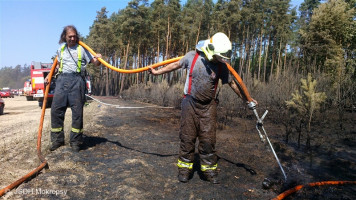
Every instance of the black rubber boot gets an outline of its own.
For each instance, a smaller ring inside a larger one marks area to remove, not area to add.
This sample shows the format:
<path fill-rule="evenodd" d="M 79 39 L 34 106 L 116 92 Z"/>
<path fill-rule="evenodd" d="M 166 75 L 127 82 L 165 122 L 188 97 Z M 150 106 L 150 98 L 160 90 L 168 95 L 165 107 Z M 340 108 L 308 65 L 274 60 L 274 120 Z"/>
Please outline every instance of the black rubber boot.
<path fill-rule="evenodd" d="M 81 148 L 83 141 L 82 133 L 75 133 L 71 131 L 70 136 L 70 145 L 73 151 L 75 152 L 79 152 L 81 149 Z"/>
<path fill-rule="evenodd" d="M 207 170 L 203 172 L 205 179 L 210 182 L 214 184 L 219 184 L 220 182 L 218 178 L 218 174 L 217 170 Z"/>
<path fill-rule="evenodd" d="M 179 168 L 178 171 L 179 171 L 178 176 L 178 180 L 181 182 L 186 183 L 188 182 L 190 178 L 192 173 L 191 174 L 191 170 L 184 168 Z"/>
<path fill-rule="evenodd" d="M 52 144 L 50 148 L 50 151 L 53 151 L 59 148 L 60 146 L 64 145 L 64 132 L 62 131 L 60 132 L 51 132 L 51 140 Z"/>

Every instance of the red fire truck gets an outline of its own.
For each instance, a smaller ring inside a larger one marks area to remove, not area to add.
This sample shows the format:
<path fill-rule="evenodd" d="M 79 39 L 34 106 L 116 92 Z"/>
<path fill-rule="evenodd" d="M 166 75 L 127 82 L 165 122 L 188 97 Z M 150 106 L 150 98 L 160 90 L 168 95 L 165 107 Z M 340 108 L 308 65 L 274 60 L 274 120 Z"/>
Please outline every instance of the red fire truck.
<path fill-rule="evenodd" d="M 27 100 L 32 100 L 31 98 L 38 100 L 40 108 L 41 107 L 42 107 L 45 91 L 45 86 L 44 81 L 45 77 L 49 74 L 51 69 L 52 63 L 51 63 L 32 62 L 31 66 L 31 77 L 30 82 L 26 81 L 24 85 L 24 90 Z M 52 77 L 49 91 L 47 99 L 47 103 L 46 107 L 51 107 L 52 102 L 55 88 L 55 79 L 56 78 Z M 89 75 L 86 75 L 86 80 L 87 90 L 90 95 L 91 93 L 91 86 L 90 79 Z M 27 86 L 30 85 L 30 87 Z"/>
<path fill-rule="evenodd" d="M 31 100 L 31 97 L 39 102 L 39 106 L 42 107 L 43 99 L 44 99 L 45 87 L 44 81 L 45 77 L 49 74 L 51 69 L 52 63 L 51 63 L 32 62 L 30 67 L 31 69 L 31 78 L 30 82 L 31 86 L 31 91 L 28 87 L 28 83 L 26 81 L 25 84 L 24 90 L 28 92 L 26 92 L 26 96 L 27 100 Z M 45 107 L 50 107 L 53 97 L 55 85 L 55 81 L 51 81 L 50 87 L 47 100 L 47 106 Z"/>

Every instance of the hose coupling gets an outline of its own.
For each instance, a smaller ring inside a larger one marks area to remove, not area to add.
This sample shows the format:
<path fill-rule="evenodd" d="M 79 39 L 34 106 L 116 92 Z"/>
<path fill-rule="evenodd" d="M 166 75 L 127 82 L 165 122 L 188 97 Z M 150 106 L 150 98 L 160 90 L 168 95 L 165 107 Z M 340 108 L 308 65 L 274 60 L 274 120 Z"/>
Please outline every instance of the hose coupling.
<path fill-rule="evenodd" d="M 248 108 L 251 110 L 255 110 L 256 108 L 256 103 L 252 101 L 248 103 Z"/>

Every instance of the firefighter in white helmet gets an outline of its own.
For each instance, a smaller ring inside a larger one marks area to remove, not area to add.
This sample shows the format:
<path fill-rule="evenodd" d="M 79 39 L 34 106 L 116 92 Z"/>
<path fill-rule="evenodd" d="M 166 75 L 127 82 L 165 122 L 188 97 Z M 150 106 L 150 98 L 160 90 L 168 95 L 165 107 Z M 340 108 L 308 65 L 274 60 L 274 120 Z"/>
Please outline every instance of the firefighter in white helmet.
<path fill-rule="evenodd" d="M 225 61 L 231 59 L 231 53 L 232 45 L 228 37 L 224 33 L 218 32 L 209 39 L 201 41 L 196 45 L 196 50 L 188 52 L 181 60 L 170 64 L 158 70 L 151 68 L 150 72 L 155 75 L 163 74 L 180 68 L 187 69 L 188 76 L 185 82 L 184 93 L 184 97 L 181 106 L 180 147 L 178 161 L 178 179 L 182 182 L 188 182 L 193 173 L 193 165 L 195 149 L 195 144 L 198 138 L 199 143 L 198 148 L 201 167 L 200 168 L 206 180 L 215 184 L 219 183 L 217 167 L 217 157 L 215 152 L 216 136 L 217 112 L 217 98 L 216 91 L 219 79 L 224 84 L 228 83 L 236 94 L 241 98 L 247 101 L 240 91 L 239 88 L 228 71 Z"/>

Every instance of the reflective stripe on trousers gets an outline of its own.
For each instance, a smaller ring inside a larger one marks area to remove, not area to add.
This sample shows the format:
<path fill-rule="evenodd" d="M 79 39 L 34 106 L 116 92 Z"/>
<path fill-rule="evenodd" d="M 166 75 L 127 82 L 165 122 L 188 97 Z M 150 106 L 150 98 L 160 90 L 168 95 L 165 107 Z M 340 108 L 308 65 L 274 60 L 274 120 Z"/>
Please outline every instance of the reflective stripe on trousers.
<path fill-rule="evenodd" d="M 217 168 L 217 164 L 213 165 L 212 166 L 210 165 L 201 165 L 201 171 L 204 171 L 202 172 L 209 170 L 216 170 Z"/>
<path fill-rule="evenodd" d="M 70 130 L 75 133 L 83 133 L 83 129 L 79 129 L 73 128 Z"/>
<path fill-rule="evenodd" d="M 55 133 L 63 131 L 63 127 L 59 127 L 61 128 L 51 128 L 51 132 L 54 132 Z"/>
<path fill-rule="evenodd" d="M 179 159 L 178 160 L 177 166 L 180 168 L 187 168 L 191 170 L 193 167 L 193 163 L 184 162 Z"/>
<path fill-rule="evenodd" d="M 63 127 L 59 127 L 61 128 L 51 128 L 51 132 L 55 132 L 54 133 L 63 131 Z M 83 129 L 79 129 L 73 128 L 70 130 L 75 133 L 83 133 Z"/>

